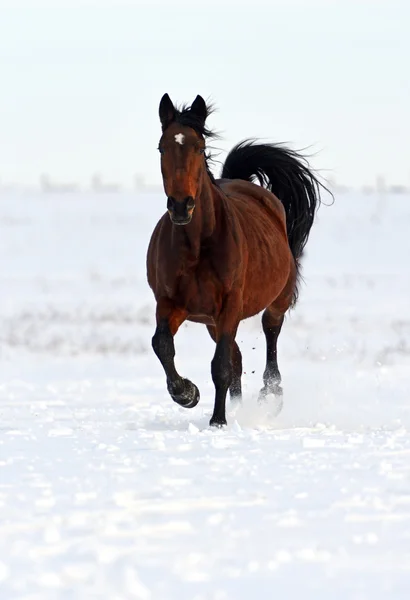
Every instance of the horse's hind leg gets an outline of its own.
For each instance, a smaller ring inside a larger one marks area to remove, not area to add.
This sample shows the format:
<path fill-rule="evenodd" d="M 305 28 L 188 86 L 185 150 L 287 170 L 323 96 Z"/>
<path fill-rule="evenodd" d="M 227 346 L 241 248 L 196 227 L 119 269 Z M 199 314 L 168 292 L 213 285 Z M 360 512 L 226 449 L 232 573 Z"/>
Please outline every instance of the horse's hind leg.
<path fill-rule="evenodd" d="M 242 370 L 242 355 L 238 345 L 236 341 L 234 341 L 232 349 L 232 365 L 233 369 L 232 378 L 232 382 L 229 388 L 230 395 L 231 401 L 240 403 L 242 399 L 242 388 L 241 384 Z M 212 339 L 216 342 L 216 326 L 206 326 L 209 332 Z"/>
<path fill-rule="evenodd" d="M 187 408 L 191 408 L 197 405 L 200 397 L 198 388 L 189 380 L 181 377 L 176 370 L 174 362 L 175 353 L 174 340 L 174 336 L 180 326 L 185 320 L 187 316 L 186 311 L 174 307 L 168 299 L 158 301 L 156 314 L 157 322 L 157 327 L 154 335 L 152 339 L 152 346 L 164 369 L 166 376 L 168 390 L 173 400 L 182 406 Z"/>
<path fill-rule="evenodd" d="M 265 310 L 262 317 L 262 325 L 266 340 L 267 351 L 266 354 L 266 367 L 263 376 L 264 387 L 260 391 L 259 399 L 264 399 L 267 394 L 273 394 L 278 396 L 282 395 L 281 378 L 277 360 L 277 341 L 283 324 L 284 316 L 272 305 Z"/>
<path fill-rule="evenodd" d="M 283 324 L 284 316 L 291 304 L 294 296 L 296 279 L 296 269 L 294 264 L 284 289 L 271 305 L 267 307 L 262 316 L 262 325 L 266 340 L 267 349 L 266 358 L 266 367 L 263 376 L 264 387 L 260 390 L 259 399 L 263 400 L 267 394 L 273 394 L 276 396 L 281 397 L 283 393 L 281 386 L 281 375 L 278 367 L 277 354 L 277 342 Z"/>

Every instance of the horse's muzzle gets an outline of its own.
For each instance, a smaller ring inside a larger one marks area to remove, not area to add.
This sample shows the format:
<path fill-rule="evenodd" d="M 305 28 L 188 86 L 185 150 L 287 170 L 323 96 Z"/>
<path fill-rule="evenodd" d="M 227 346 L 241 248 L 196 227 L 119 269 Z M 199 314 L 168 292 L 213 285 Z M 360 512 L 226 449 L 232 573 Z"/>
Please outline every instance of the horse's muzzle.
<path fill-rule="evenodd" d="M 185 225 L 191 222 L 193 213 L 195 206 L 195 201 L 193 197 L 189 196 L 181 201 L 177 200 L 172 196 L 168 197 L 167 207 L 172 223 L 176 225 Z"/>

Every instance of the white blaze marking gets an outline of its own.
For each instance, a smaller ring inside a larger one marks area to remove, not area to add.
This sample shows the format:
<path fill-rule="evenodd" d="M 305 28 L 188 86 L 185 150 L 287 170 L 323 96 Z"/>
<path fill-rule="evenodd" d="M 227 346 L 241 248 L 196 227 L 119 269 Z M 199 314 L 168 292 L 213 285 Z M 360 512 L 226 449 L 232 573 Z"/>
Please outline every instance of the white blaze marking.
<path fill-rule="evenodd" d="M 175 142 L 181 145 L 184 145 L 185 135 L 181 133 L 179 133 L 174 136 L 175 140 Z"/>

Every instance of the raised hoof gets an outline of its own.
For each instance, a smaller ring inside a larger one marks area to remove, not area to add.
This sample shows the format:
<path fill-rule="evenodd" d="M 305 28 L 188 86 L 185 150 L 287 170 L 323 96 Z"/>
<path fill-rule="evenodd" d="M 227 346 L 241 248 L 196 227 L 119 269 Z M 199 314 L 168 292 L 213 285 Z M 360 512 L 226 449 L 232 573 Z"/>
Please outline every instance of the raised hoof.
<path fill-rule="evenodd" d="M 200 394 L 197 386 L 187 379 L 182 379 L 176 383 L 168 383 L 168 390 L 173 400 L 181 406 L 185 408 L 191 408 L 195 407 L 198 403 L 200 398 Z"/>
<path fill-rule="evenodd" d="M 210 422 L 210 426 L 213 427 L 221 429 L 225 426 L 227 425 L 227 423 L 226 419 L 216 418 L 211 418 Z"/>

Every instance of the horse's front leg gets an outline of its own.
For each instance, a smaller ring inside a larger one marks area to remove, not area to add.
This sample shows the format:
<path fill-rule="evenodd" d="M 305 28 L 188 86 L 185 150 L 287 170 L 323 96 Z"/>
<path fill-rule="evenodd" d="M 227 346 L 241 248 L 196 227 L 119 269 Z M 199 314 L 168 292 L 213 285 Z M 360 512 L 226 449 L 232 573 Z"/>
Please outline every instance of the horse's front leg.
<path fill-rule="evenodd" d="M 221 427 L 227 424 L 226 417 L 226 400 L 227 392 L 233 381 L 234 374 L 232 361 L 235 338 L 242 310 L 242 296 L 238 293 L 231 293 L 225 300 L 223 309 L 216 323 L 216 348 L 214 357 L 211 364 L 211 369 L 212 377 L 215 387 L 215 401 L 213 414 L 209 424 L 212 426 Z"/>
<path fill-rule="evenodd" d="M 175 354 L 174 337 L 180 326 L 184 322 L 187 317 L 187 311 L 176 307 L 168 300 L 160 300 L 157 304 L 157 309 L 156 313 L 157 325 L 155 333 L 152 339 L 152 346 L 164 369 L 166 376 L 168 390 L 173 400 L 185 408 L 192 408 L 198 404 L 200 395 L 197 386 L 187 379 L 181 377 L 176 370 L 174 360 Z"/>

